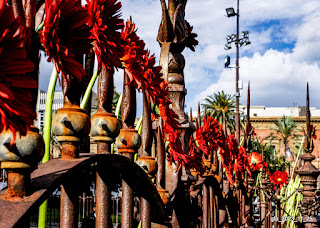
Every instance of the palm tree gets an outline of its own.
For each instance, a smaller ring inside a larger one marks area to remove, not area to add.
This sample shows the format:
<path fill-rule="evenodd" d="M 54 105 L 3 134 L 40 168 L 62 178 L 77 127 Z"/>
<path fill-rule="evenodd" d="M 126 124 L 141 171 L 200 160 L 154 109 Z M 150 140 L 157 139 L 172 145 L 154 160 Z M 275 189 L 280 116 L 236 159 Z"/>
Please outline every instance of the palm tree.
<path fill-rule="evenodd" d="M 206 114 L 216 118 L 219 122 L 222 126 L 225 120 L 225 122 L 226 127 L 229 127 L 230 131 L 234 133 L 235 123 L 235 118 L 234 120 L 235 114 L 234 110 L 235 108 L 235 97 L 234 95 L 226 94 L 223 91 L 216 93 L 205 98 L 205 104 L 201 105 L 206 108 Z"/>
<path fill-rule="evenodd" d="M 284 146 L 284 152 L 286 153 L 288 148 L 290 148 L 290 142 L 292 146 L 298 145 L 296 140 L 299 139 L 300 136 L 294 133 L 296 133 L 300 131 L 296 128 L 300 125 L 297 123 L 295 123 L 291 117 L 287 116 L 284 115 L 280 120 L 280 118 L 275 121 L 275 126 L 270 127 L 270 129 L 275 130 L 277 134 L 277 136 L 282 142 Z"/>

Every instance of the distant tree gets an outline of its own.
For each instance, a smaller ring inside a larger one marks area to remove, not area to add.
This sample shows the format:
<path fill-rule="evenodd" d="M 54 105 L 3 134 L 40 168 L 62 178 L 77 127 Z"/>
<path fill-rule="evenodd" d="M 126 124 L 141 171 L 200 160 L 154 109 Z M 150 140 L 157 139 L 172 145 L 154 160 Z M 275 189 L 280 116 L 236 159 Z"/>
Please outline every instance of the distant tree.
<path fill-rule="evenodd" d="M 222 90 L 221 92 L 215 93 L 211 95 L 204 99 L 206 103 L 202 104 L 202 106 L 206 108 L 206 114 L 211 116 L 215 118 L 219 121 L 220 124 L 222 124 L 224 119 L 225 119 L 226 126 L 230 129 L 231 132 L 234 132 L 235 128 L 235 111 L 234 113 L 235 105 L 235 97 L 234 95 L 226 94 Z"/>
<path fill-rule="evenodd" d="M 293 149 L 290 151 L 294 151 L 295 148 L 298 143 L 297 140 L 302 136 L 295 134 L 300 131 L 298 129 L 299 124 L 293 121 L 292 117 L 286 116 L 284 115 L 283 117 L 276 120 L 275 122 L 275 126 L 273 126 L 269 129 L 275 130 L 277 134 L 272 136 L 280 139 L 281 143 L 284 147 L 284 153 L 286 153 L 288 149 L 289 148 Z M 293 157 L 294 159 L 294 153 L 292 153 Z"/>

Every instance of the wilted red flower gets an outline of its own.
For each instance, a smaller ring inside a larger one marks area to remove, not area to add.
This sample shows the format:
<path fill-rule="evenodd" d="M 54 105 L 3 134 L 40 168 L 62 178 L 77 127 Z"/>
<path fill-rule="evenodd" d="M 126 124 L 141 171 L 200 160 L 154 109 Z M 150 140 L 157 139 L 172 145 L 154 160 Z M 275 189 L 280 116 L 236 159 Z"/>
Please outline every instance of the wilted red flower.
<path fill-rule="evenodd" d="M 62 72 L 63 77 L 69 81 L 71 77 L 75 76 L 80 82 L 86 73 L 81 63 L 77 62 L 75 58 L 77 54 L 85 54 L 92 48 L 90 36 L 90 28 L 87 23 L 90 17 L 84 6 L 81 6 L 81 0 L 45 0 L 45 10 L 46 14 L 44 22 L 44 26 L 42 31 L 40 31 L 40 38 L 41 42 L 44 47 L 46 52 L 49 56 L 48 61 L 53 60 L 54 63 L 58 72 Z"/>
<path fill-rule="evenodd" d="M 276 171 L 269 177 L 271 182 L 274 186 L 281 186 L 288 183 L 288 173 L 285 171 Z"/>
<path fill-rule="evenodd" d="M 87 23 L 92 27 L 91 32 L 92 36 L 90 38 L 94 39 L 94 51 L 97 57 L 98 61 L 98 72 L 100 72 L 102 64 L 109 74 L 113 75 L 114 71 L 114 67 L 119 68 L 121 67 L 121 63 L 120 58 L 124 56 L 123 49 L 123 41 L 121 38 L 121 34 L 118 30 L 123 28 L 123 21 L 124 20 L 120 19 L 121 14 L 119 12 L 121 8 L 121 3 L 116 0 L 87 0 L 88 4 L 88 11 L 91 17 Z"/>
<path fill-rule="evenodd" d="M 249 166 L 252 172 L 253 171 L 259 171 L 264 167 L 268 167 L 268 166 L 263 160 L 262 162 L 262 158 L 261 155 L 256 152 L 252 152 L 248 157 L 248 160 Z"/>
<path fill-rule="evenodd" d="M 35 111 L 32 107 L 32 97 L 31 88 L 36 88 L 37 86 L 36 82 L 31 78 L 25 75 L 26 72 L 32 71 L 34 67 L 32 62 L 27 59 L 26 51 L 23 46 L 24 36 L 19 29 L 20 25 L 19 20 L 14 18 L 13 10 L 11 6 L 7 6 L 6 1 L 1 1 L 0 6 L 0 70 L 0 131 L 10 129 L 13 133 L 13 137 L 10 144 L 13 144 L 15 139 L 15 132 L 19 131 L 21 135 L 25 135 L 28 126 L 32 124 L 35 117 Z"/>

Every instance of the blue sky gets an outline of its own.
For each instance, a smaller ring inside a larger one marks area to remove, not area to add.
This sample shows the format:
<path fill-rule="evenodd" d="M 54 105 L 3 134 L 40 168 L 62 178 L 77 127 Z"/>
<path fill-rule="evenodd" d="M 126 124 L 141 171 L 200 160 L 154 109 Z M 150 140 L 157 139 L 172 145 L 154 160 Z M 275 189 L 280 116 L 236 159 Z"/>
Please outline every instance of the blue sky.
<path fill-rule="evenodd" d="M 241 92 L 240 102 L 245 104 L 247 81 L 251 82 L 251 95 L 252 105 L 281 106 L 305 105 L 305 91 L 307 80 L 310 84 L 311 100 L 311 106 L 320 107 L 320 55 L 320 0 L 280 0 L 272 1 L 240 0 L 240 31 L 248 31 L 251 42 L 249 46 L 241 47 L 240 60 L 240 78 L 243 82 L 245 88 Z M 225 37 L 236 32 L 236 20 L 225 16 L 225 8 L 232 7 L 236 8 L 236 0 L 189 0 L 186 9 L 186 18 L 194 28 L 193 31 L 198 34 L 199 45 L 194 52 L 186 49 L 183 53 L 186 59 L 185 76 L 185 81 L 188 92 L 186 99 L 186 112 L 192 107 L 195 111 L 197 103 L 202 102 L 205 97 L 221 90 L 233 94 L 235 90 L 235 69 L 224 69 L 224 56 L 229 54 L 234 65 L 235 47 L 228 51 L 224 51 Z M 138 35 L 145 40 L 148 48 L 159 58 L 160 48 L 156 40 L 161 15 L 160 0 L 131 0 L 122 2 L 123 7 L 122 11 L 123 19 L 128 19 L 131 15 L 138 28 Z M 40 68 L 41 88 L 45 90 L 52 67 L 49 63 L 42 63 Z M 119 91 L 122 86 L 122 72 L 118 72 L 115 76 L 115 84 Z"/>

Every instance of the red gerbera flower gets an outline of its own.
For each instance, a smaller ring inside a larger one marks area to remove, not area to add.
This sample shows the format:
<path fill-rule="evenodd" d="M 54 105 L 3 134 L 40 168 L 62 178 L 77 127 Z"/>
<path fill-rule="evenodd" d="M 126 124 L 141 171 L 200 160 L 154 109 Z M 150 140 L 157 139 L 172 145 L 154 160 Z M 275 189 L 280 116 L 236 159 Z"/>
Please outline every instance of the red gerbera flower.
<path fill-rule="evenodd" d="M 94 39 L 94 51 L 97 57 L 98 61 L 98 72 L 100 72 L 102 64 L 111 76 L 114 72 L 114 67 L 118 68 L 121 67 L 121 63 L 120 58 L 124 55 L 122 46 L 123 42 L 121 38 L 121 34 L 118 30 L 123 28 L 123 21 L 124 20 L 120 19 L 121 14 L 119 12 L 121 8 L 121 3 L 116 0 L 87 0 L 88 4 L 88 10 L 91 17 L 88 23 L 92 28 L 90 33 L 92 34 L 90 38 Z"/>
<path fill-rule="evenodd" d="M 263 160 L 262 162 L 262 158 L 261 155 L 256 152 L 252 152 L 248 157 L 248 160 L 249 166 L 252 172 L 253 171 L 260 171 L 263 167 L 267 167 L 267 165 Z"/>
<path fill-rule="evenodd" d="M 190 147 L 189 155 L 190 165 L 189 163 L 190 168 L 194 168 L 201 173 L 202 175 L 204 171 L 204 167 L 202 161 L 202 156 L 200 150 L 196 145 L 194 138 L 193 139 L 192 134 L 189 141 L 189 149 Z"/>
<path fill-rule="evenodd" d="M 25 135 L 28 126 L 32 124 L 35 117 L 35 111 L 32 107 L 32 97 L 31 88 L 36 88 L 37 86 L 36 82 L 31 78 L 25 75 L 26 72 L 32 71 L 34 67 L 32 62 L 27 59 L 26 51 L 24 47 L 22 46 L 25 38 L 19 29 L 20 25 L 19 20 L 14 18 L 13 10 L 11 6 L 7 6 L 6 1 L 1 1 L 0 6 L 0 74 L 0 131 L 10 129 L 13 133 L 13 137 L 10 144 L 13 144 L 15 139 L 16 131 L 19 131 L 21 135 Z"/>
<path fill-rule="evenodd" d="M 270 177 L 270 179 L 271 183 L 275 186 L 283 186 L 283 185 L 288 183 L 288 173 L 285 171 L 275 171 Z"/>
<path fill-rule="evenodd" d="M 53 60 L 58 72 L 62 71 L 62 76 L 69 81 L 71 77 L 75 76 L 80 82 L 85 74 L 86 74 L 81 63 L 77 62 L 75 58 L 77 54 L 84 54 L 88 52 L 92 46 L 90 36 L 90 29 L 87 23 L 90 17 L 87 10 L 81 4 L 81 0 L 45 0 L 45 10 L 46 14 L 44 22 L 44 27 L 42 31 L 40 31 L 40 38 L 41 42 L 44 47 L 46 52 L 49 56 L 48 61 Z"/>
<path fill-rule="evenodd" d="M 164 129 L 164 133 L 165 131 L 167 134 L 167 141 L 169 142 L 168 147 L 169 145 L 170 159 L 170 163 L 172 163 L 174 161 L 180 162 L 179 163 L 178 171 L 181 167 L 182 166 L 187 166 L 189 163 L 189 159 L 186 153 L 183 151 L 180 139 L 180 135 L 178 131 L 178 130 L 171 131 L 171 130 Z"/>
<path fill-rule="evenodd" d="M 146 92 L 147 95 L 154 104 L 158 106 L 160 113 L 160 115 L 164 121 L 165 125 L 165 128 L 171 128 L 171 132 L 178 128 L 179 122 L 177 121 L 178 117 L 173 110 L 168 107 L 172 103 L 168 98 L 167 83 L 161 78 L 162 74 L 160 73 L 161 67 L 155 65 L 155 59 L 154 55 L 150 55 L 150 50 L 144 50 L 145 44 L 136 34 L 135 25 L 131 20 L 126 22 L 126 26 L 121 32 L 121 38 L 125 41 L 124 50 L 124 55 L 121 59 L 125 67 L 125 69 L 130 79 L 130 83 L 133 83 L 138 90 L 139 91 Z"/>
<path fill-rule="evenodd" d="M 225 138 L 222 129 L 222 127 L 217 120 L 212 117 L 205 117 L 203 119 L 204 121 L 204 125 L 197 130 L 196 135 L 196 139 L 199 146 L 202 151 L 207 155 L 208 155 L 214 151 L 217 151 L 219 147 L 223 147 Z"/>

